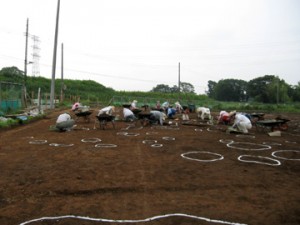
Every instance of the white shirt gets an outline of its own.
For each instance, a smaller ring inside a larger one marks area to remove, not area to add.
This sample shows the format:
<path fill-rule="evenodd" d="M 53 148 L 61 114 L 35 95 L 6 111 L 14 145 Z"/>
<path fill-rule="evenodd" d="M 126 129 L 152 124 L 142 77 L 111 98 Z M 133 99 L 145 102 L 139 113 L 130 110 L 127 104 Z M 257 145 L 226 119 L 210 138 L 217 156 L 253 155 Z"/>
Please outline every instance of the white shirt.
<path fill-rule="evenodd" d="M 57 119 L 56 123 L 58 123 L 66 121 L 71 120 L 71 116 L 69 114 L 65 113 L 64 113 L 60 115 L 59 116 Z"/>
<path fill-rule="evenodd" d="M 123 114 L 125 118 L 129 116 L 135 115 L 134 114 L 130 109 L 126 108 L 123 109 Z"/>
<path fill-rule="evenodd" d="M 150 112 L 155 118 L 155 119 L 159 120 L 160 124 L 163 125 L 164 116 L 162 112 L 153 110 L 154 111 L 150 111 Z"/>
<path fill-rule="evenodd" d="M 243 123 L 244 124 L 250 125 L 252 126 L 251 122 L 245 115 L 241 114 L 236 114 L 233 126 Z"/>
<path fill-rule="evenodd" d="M 112 114 L 112 106 L 109 106 L 104 108 L 100 110 L 99 111 L 98 116 L 101 115 L 105 114 L 110 115 Z"/>

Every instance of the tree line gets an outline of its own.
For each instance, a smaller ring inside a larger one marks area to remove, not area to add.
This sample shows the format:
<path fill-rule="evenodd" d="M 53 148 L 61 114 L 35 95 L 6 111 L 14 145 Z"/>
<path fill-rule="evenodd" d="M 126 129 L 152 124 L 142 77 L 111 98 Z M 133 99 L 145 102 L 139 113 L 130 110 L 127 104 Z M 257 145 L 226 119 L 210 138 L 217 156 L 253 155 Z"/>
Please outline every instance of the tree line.
<path fill-rule="evenodd" d="M 214 100 L 232 102 L 244 102 L 255 101 L 253 102 L 280 104 L 285 103 L 300 102 L 300 82 L 296 85 L 289 85 L 282 79 L 274 75 L 267 75 L 250 80 L 249 82 L 243 80 L 233 79 L 222 79 L 217 82 L 210 80 L 208 82 L 208 88 L 206 92 L 207 97 Z M 120 95 L 125 93 L 116 91 L 112 88 L 108 88 L 92 80 L 73 80 L 65 79 L 63 88 L 66 95 L 80 96 L 86 99 L 96 100 L 100 97 L 107 100 L 115 95 Z M 0 70 L 0 81 L 19 83 L 26 83 L 27 92 L 37 92 L 38 88 L 41 88 L 44 93 L 50 93 L 50 79 L 39 77 L 27 77 L 25 81 L 24 72 L 15 67 L 5 67 Z M 181 82 L 179 87 L 175 85 L 171 87 L 165 84 L 159 84 L 151 89 L 148 94 L 152 95 L 161 93 L 166 95 L 179 93 L 197 97 L 194 87 L 192 84 L 185 82 Z M 61 80 L 56 78 L 55 85 L 55 91 L 58 95 L 62 87 Z M 140 91 L 138 94 L 143 95 Z M 199 97 L 204 95 L 198 95 Z"/>
<path fill-rule="evenodd" d="M 238 102 L 245 102 L 252 101 L 264 103 L 271 103 L 276 104 L 281 103 L 300 102 L 300 82 L 296 85 L 290 85 L 286 83 L 283 79 L 279 79 L 279 77 L 274 75 L 266 75 L 264 76 L 253 79 L 248 82 L 243 80 L 235 79 L 223 79 L 217 82 L 210 80 L 208 82 L 208 89 L 206 93 L 209 98 L 219 101 Z M 180 88 L 177 86 L 170 87 L 164 84 L 160 84 L 153 88 L 150 92 L 175 93 L 173 92 L 191 93 L 195 93 L 193 85 L 185 82 L 182 82 Z"/>

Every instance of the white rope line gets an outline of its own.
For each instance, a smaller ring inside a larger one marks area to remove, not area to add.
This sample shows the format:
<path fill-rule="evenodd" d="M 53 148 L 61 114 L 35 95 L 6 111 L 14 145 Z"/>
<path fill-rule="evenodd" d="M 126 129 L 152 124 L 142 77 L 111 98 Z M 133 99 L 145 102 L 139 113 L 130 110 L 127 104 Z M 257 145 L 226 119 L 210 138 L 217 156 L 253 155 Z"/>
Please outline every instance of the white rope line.
<path fill-rule="evenodd" d="M 253 135 L 245 135 L 239 134 L 237 135 L 236 136 L 236 137 L 241 138 L 246 138 L 253 139 L 256 137 Z"/>
<path fill-rule="evenodd" d="M 117 132 L 117 135 L 124 135 L 128 134 L 128 132 Z"/>
<path fill-rule="evenodd" d="M 242 155 L 238 157 L 238 160 L 243 162 L 254 163 L 268 165 L 273 166 L 277 166 L 281 165 L 280 161 L 278 160 L 267 157 L 260 156 L 246 155 Z M 254 160 L 250 160 L 242 159 L 243 157 L 254 158 L 262 159 L 272 161 L 276 163 L 273 164 L 261 161 Z"/>
<path fill-rule="evenodd" d="M 175 138 L 173 137 L 162 137 L 163 140 L 175 140 Z"/>
<path fill-rule="evenodd" d="M 153 144 L 157 143 L 157 140 L 143 140 L 142 143 L 145 144 Z"/>
<path fill-rule="evenodd" d="M 221 160 L 225 158 L 220 154 L 216 153 L 215 153 L 204 151 L 190 151 L 192 152 L 188 152 L 181 154 L 181 158 L 182 157 L 186 159 L 197 161 L 204 162 L 211 162 Z M 208 154 L 218 156 L 219 158 L 208 160 L 203 160 L 189 157 L 185 156 L 190 154 Z"/>
<path fill-rule="evenodd" d="M 135 220 L 117 220 L 101 218 L 95 218 L 84 216 L 69 215 L 50 217 L 43 217 L 26 221 L 20 224 L 20 225 L 24 225 L 32 223 L 39 221 L 51 220 L 68 219 L 68 218 L 84 220 L 91 221 L 101 222 L 118 223 L 137 223 L 148 222 L 164 218 L 173 217 L 183 217 L 195 219 L 213 223 L 227 224 L 232 225 L 248 225 L 246 224 L 238 223 L 212 219 L 204 217 L 200 217 L 198 216 L 180 213 L 175 213 L 171 214 L 159 215 L 143 219 Z"/>
<path fill-rule="evenodd" d="M 287 160 L 293 160 L 300 161 L 300 158 L 289 158 L 277 156 L 276 153 L 283 152 L 293 152 L 300 153 L 300 150 L 280 150 L 272 152 L 272 156 L 276 158 Z"/>
<path fill-rule="evenodd" d="M 163 147 L 163 144 L 161 144 L 155 143 L 157 144 L 152 144 L 151 147 L 157 147 L 155 148 Z"/>
<path fill-rule="evenodd" d="M 219 142 L 226 144 L 232 143 L 235 141 L 231 139 L 220 139 Z"/>
<path fill-rule="evenodd" d="M 146 132 L 146 135 L 153 135 L 158 134 L 158 132 Z"/>
<path fill-rule="evenodd" d="M 95 147 L 106 148 L 114 148 L 118 146 L 115 144 L 106 144 L 102 143 L 104 144 L 100 143 L 98 144 L 96 144 Z"/>
<path fill-rule="evenodd" d="M 29 141 L 29 144 L 43 144 L 47 143 L 47 140 L 32 140 L 34 141 Z"/>
<path fill-rule="evenodd" d="M 264 142 L 261 144 L 268 145 L 274 145 L 275 147 L 275 145 L 279 146 L 283 145 L 281 143 L 273 142 Z"/>
<path fill-rule="evenodd" d="M 128 133 L 124 134 L 124 136 L 137 136 L 141 134 L 138 133 Z"/>
<path fill-rule="evenodd" d="M 70 147 L 74 145 L 75 144 L 66 144 L 54 143 L 50 143 L 49 146 L 60 147 Z"/>
<path fill-rule="evenodd" d="M 197 132 L 202 132 L 204 130 L 197 128 L 193 129 Z"/>
<path fill-rule="evenodd" d="M 295 141 L 285 141 L 286 143 L 297 144 L 297 142 Z"/>
<path fill-rule="evenodd" d="M 84 138 L 86 139 L 82 139 L 81 142 L 93 142 L 91 143 L 101 142 L 102 140 L 98 138 Z"/>

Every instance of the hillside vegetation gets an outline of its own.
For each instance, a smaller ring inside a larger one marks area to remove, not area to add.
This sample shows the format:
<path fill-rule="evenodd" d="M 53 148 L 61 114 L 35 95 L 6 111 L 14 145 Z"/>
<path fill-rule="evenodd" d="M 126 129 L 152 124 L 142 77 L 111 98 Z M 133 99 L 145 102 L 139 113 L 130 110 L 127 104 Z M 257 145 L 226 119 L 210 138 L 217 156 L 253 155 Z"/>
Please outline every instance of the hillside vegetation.
<path fill-rule="evenodd" d="M 281 93 L 287 89 L 289 94 L 293 89 L 294 99 L 298 99 L 299 85 L 292 89 L 282 88 L 287 86 L 286 84 L 282 85 L 278 92 L 281 94 L 276 100 L 276 85 L 274 90 L 268 88 L 269 83 L 273 85 L 277 78 L 273 76 L 266 76 L 249 82 L 251 90 L 247 90 L 247 83 L 230 79 L 210 83 L 209 88 L 208 95 L 198 95 L 194 93 L 185 93 L 177 91 L 165 93 L 159 91 L 155 91 L 155 88 L 148 92 L 137 92 L 117 91 L 111 88 L 106 87 L 92 80 L 71 80 L 67 79 L 63 81 L 64 101 L 62 104 L 69 105 L 78 100 L 87 105 L 95 103 L 101 106 L 112 104 L 119 106 L 123 104 L 128 103 L 134 100 L 138 100 L 138 106 L 145 104 L 152 106 L 158 101 L 163 102 L 168 101 L 173 105 L 177 100 L 183 105 L 205 106 L 211 108 L 211 110 L 228 110 L 251 111 L 265 111 L 269 112 L 273 111 L 296 112 L 300 112 L 300 106 L 299 101 L 292 101 L 293 98 Z M 27 77 L 25 81 L 22 71 L 15 67 L 11 67 L 0 70 L 0 82 L 9 82 L 22 84 L 25 82 L 28 95 L 32 99 L 36 98 L 40 87 L 41 93 L 42 98 L 49 98 L 51 85 L 51 80 L 43 77 Z M 55 87 L 56 99 L 60 99 L 60 95 L 62 86 L 62 81 L 56 78 Z M 11 95 L 10 89 L 6 89 L 2 84 L 1 96 L 6 96 Z M 255 93 L 255 97 L 242 95 L 238 98 L 235 97 L 241 92 L 238 88 L 244 88 L 242 93 Z M 218 96 L 224 97 L 229 96 L 229 93 L 235 93 L 234 100 L 227 98 L 222 101 L 218 100 Z M 259 94 L 265 97 L 264 99 L 270 99 L 271 103 L 264 101 L 260 101 Z M 255 87 L 254 83 L 261 92 L 255 92 Z M 269 96 L 275 96 L 275 99 L 268 97 Z M 230 86 L 234 84 L 235 90 Z M 273 82 L 265 82 L 267 79 Z M 285 95 L 285 100 L 281 97 Z M 263 90 L 271 90 L 268 92 Z M 21 85 L 18 86 L 19 90 Z M 159 88 L 161 85 L 157 85 Z"/>

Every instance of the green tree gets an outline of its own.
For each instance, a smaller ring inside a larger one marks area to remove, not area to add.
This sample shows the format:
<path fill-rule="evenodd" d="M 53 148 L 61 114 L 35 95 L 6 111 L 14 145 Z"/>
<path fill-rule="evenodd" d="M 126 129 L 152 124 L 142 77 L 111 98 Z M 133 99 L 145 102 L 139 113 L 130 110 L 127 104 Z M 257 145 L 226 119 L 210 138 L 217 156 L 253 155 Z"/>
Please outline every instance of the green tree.
<path fill-rule="evenodd" d="M 180 91 L 183 93 L 188 93 L 195 94 L 194 86 L 192 84 L 185 82 L 181 82 L 180 85 Z"/>
<path fill-rule="evenodd" d="M 209 80 L 208 83 L 208 91 L 206 91 L 207 96 L 211 98 L 215 98 L 215 88 L 217 84 L 217 82 Z"/>
<path fill-rule="evenodd" d="M 299 102 L 300 102 L 300 83 L 299 81 L 297 85 L 289 86 L 288 91 L 288 95 L 291 97 L 292 101 Z"/>
<path fill-rule="evenodd" d="M 3 81 L 17 83 L 23 83 L 24 76 L 24 72 L 20 70 L 16 67 L 5 67 L 0 70 L 0 82 L 1 80 Z"/>
<path fill-rule="evenodd" d="M 290 101 L 289 90 L 289 85 L 285 83 L 285 81 L 284 80 L 280 80 L 278 76 L 272 75 L 264 75 L 266 76 L 256 78 L 248 82 L 248 88 L 247 86 L 248 93 L 250 98 L 254 99 L 256 101 L 266 103 L 281 103 L 285 102 Z"/>
<path fill-rule="evenodd" d="M 158 84 L 156 87 L 152 88 L 153 89 L 149 92 L 153 92 L 168 93 L 172 93 L 172 89 L 167 85 L 163 84 Z"/>
<path fill-rule="evenodd" d="M 215 85 L 214 90 L 214 97 L 216 100 L 223 101 L 247 101 L 248 99 L 247 91 L 246 90 L 247 86 L 247 82 L 242 80 L 232 79 L 223 79 L 225 80 L 221 80 Z"/>

